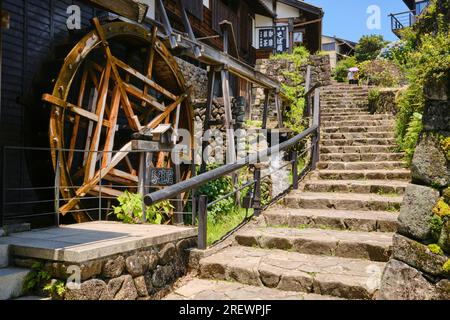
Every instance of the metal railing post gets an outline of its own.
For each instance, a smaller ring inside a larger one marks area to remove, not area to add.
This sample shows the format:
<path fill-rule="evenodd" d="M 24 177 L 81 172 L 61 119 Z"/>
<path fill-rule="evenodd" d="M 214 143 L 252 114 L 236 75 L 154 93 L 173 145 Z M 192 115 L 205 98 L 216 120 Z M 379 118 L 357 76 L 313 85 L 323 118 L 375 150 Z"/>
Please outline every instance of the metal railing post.
<path fill-rule="evenodd" d="M 98 198 L 99 203 L 99 207 L 98 211 L 99 215 L 99 221 L 102 221 L 102 180 L 100 177 L 99 182 L 99 200 Z M 103 162 L 104 153 L 102 151 L 100 154 L 100 168 L 101 170 L 101 165 Z"/>
<path fill-rule="evenodd" d="M 203 250 L 207 249 L 207 198 L 205 195 L 201 195 L 199 198 L 198 204 L 199 208 L 198 213 L 198 249 Z"/>
<path fill-rule="evenodd" d="M 255 184 L 254 186 L 254 190 L 253 195 L 254 193 L 253 204 L 254 213 L 255 217 L 260 215 L 262 210 L 261 209 L 261 169 L 256 167 L 255 166 L 254 177 Z"/>
<path fill-rule="evenodd" d="M 4 226 L 4 216 L 6 209 L 6 159 L 7 147 L 3 145 L 2 150 L 2 186 L 1 184 L 2 189 L 1 198 L 1 202 L 0 223 L 0 228 Z"/>
<path fill-rule="evenodd" d="M 55 209 L 55 223 L 58 228 L 60 224 L 59 216 L 60 200 L 61 169 L 61 152 L 59 149 L 57 152 L 56 168 L 55 175 L 55 188 L 54 193 L 55 199 L 54 203 Z"/>
<path fill-rule="evenodd" d="M 315 170 L 319 161 L 320 157 L 320 133 L 321 135 L 320 126 L 320 90 L 319 88 L 315 90 L 314 101 L 314 109 L 313 124 L 318 126 L 317 127 L 316 134 L 314 139 L 312 159 L 312 170 Z"/>
<path fill-rule="evenodd" d="M 291 155 L 292 165 L 293 186 L 294 191 L 295 190 L 298 190 L 299 186 L 298 175 L 298 155 L 297 151 L 293 151 Z"/>

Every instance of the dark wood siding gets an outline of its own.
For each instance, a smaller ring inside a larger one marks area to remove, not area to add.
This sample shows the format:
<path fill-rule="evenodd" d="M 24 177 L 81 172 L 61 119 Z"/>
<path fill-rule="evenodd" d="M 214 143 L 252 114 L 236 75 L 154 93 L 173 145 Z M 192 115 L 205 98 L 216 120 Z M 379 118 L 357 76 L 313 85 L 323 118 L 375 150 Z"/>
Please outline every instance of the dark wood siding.
<path fill-rule="evenodd" d="M 182 0 L 186 9 L 187 13 L 188 12 L 201 21 L 203 21 L 203 1 L 201 0 Z"/>
<path fill-rule="evenodd" d="M 0 146 L 43 147 L 48 147 L 48 127 L 49 121 L 48 110 L 41 101 L 41 94 L 51 88 L 51 75 L 58 72 L 58 62 L 53 55 L 55 49 L 58 45 L 66 43 L 70 37 L 66 26 L 68 6 L 75 4 L 80 6 L 82 15 L 82 28 L 89 28 L 91 18 L 100 12 L 77 1 L 67 0 L 2 0 L 2 9 L 10 13 L 10 29 L 2 30 L 2 68 L 0 128 Z M 4 178 L 1 171 L 0 178 L 2 182 L 2 189 L 6 186 L 10 188 L 36 186 L 37 180 L 40 185 L 52 185 L 50 160 L 48 154 L 27 152 L 9 151 L 6 156 L 5 164 L 1 159 L 0 165 L 6 173 Z M 36 194 L 7 193 L 8 201 L 23 201 L 38 198 Z M 17 214 L 27 212 L 31 214 L 35 213 L 34 208 L 22 209 Z M 15 212 L 14 208 L 6 208 L 7 213 Z"/>

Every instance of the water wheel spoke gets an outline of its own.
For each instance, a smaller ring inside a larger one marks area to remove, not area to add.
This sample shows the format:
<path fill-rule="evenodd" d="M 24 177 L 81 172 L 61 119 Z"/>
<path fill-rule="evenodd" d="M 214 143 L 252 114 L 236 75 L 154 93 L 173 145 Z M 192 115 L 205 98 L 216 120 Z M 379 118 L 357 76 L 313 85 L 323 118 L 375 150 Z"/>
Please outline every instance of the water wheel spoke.
<path fill-rule="evenodd" d="M 49 103 L 53 105 L 67 110 L 72 112 L 77 115 L 81 116 L 90 120 L 98 123 L 99 121 L 99 117 L 94 113 L 88 111 L 83 108 L 83 107 L 72 104 L 54 96 L 49 94 L 44 94 L 42 98 L 43 100 L 44 101 Z M 102 125 L 106 127 L 110 127 L 110 122 L 107 120 L 102 120 Z"/>
<path fill-rule="evenodd" d="M 90 180 L 93 177 L 97 160 L 100 140 L 100 136 L 102 131 L 102 126 L 97 123 L 91 142 L 90 146 L 90 150 L 87 161 L 86 166 L 85 182 Z M 111 71 L 111 65 L 107 64 L 106 68 L 102 77 L 100 86 L 99 97 L 96 108 L 96 114 L 99 119 L 99 121 L 103 121 L 104 116 L 105 112 L 105 108 L 107 101 L 107 95 L 109 87 Z"/>
<path fill-rule="evenodd" d="M 144 92 L 138 88 L 130 84 L 124 83 L 125 88 L 128 93 L 137 98 L 138 98 L 143 101 L 143 105 L 144 107 L 146 103 L 153 107 L 161 111 L 165 111 L 165 107 L 157 101 L 157 99 L 147 93 L 144 93 L 145 91 Z"/>
<path fill-rule="evenodd" d="M 111 105 L 111 114 L 109 118 L 110 126 L 107 132 L 105 145 L 103 150 L 104 152 L 101 166 L 104 168 L 111 162 L 113 147 L 114 149 L 114 140 L 115 136 L 120 104 L 120 94 L 119 90 L 116 85 L 116 87 L 114 90 Z"/>

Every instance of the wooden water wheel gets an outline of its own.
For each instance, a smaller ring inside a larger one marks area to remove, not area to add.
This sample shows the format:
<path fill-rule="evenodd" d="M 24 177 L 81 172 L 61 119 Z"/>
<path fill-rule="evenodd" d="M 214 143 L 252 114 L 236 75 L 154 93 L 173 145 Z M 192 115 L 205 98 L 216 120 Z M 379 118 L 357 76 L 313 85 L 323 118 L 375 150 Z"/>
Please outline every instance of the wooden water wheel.
<path fill-rule="evenodd" d="M 193 135 L 193 115 L 183 77 L 176 62 L 167 49 L 157 37 L 156 27 L 150 32 L 142 26 L 124 22 L 117 22 L 101 25 L 98 19 L 93 19 L 95 30 L 85 36 L 69 53 L 60 72 L 51 95 L 44 95 L 43 99 L 52 105 L 49 136 L 53 152 L 52 157 L 55 168 L 59 166 L 62 201 L 59 210 L 63 216 L 70 212 L 78 222 L 91 221 L 90 208 L 98 208 L 98 202 L 95 198 L 101 193 L 106 198 L 114 199 L 126 190 L 137 193 L 139 165 L 142 159 L 133 149 L 133 133 L 148 132 L 162 125 L 170 125 L 174 130 L 187 129 Z M 166 168 L 173 168 L 170 152 L 154 151 L 146 159 L 145 167 Z M 177 167 L 180 179 L 190 178 L 190 165 Z"/>

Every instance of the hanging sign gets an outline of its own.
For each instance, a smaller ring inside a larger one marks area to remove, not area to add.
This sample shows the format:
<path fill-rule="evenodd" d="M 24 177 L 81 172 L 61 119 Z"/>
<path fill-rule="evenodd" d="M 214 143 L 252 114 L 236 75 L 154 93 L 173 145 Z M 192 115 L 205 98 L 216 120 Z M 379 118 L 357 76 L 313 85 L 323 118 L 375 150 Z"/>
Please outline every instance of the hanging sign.
<path fill-rule="evenodd" d="M 273 48 L 274 46 L 274 32 L 273 28 L 266 28 L 262 29 L 259 29 L 259 47 L 260 49 Z"/>
<path fill-rule="evenodd" d="M 153 168 L 151 169 L 150 170 L 150 184 L 153 186 L 170 186 L 174 184 L 174 180 L 175 176 L 174 171 L 173 169 L 167 169 Z"/>
<path fill-rule="evenodd" d="M 278 53 L 282 53 L 287 51 L 287 26 L 283 26 L 281 27 L 276 27 L 276 52 Z"/>

